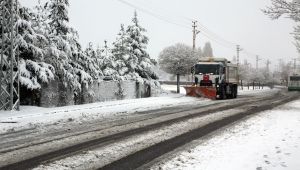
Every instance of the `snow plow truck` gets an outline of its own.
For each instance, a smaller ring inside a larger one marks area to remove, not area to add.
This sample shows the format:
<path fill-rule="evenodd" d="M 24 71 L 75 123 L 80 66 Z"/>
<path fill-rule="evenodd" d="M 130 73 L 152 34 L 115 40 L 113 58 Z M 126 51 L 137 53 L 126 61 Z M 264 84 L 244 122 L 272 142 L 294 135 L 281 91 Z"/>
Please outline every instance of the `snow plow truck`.
<path fill-rule="evenodd" d="M 211 99 L 220 99 L 237 98 L 238 88 L 238 68 L 237 64 L 233 64 L 225 58 L 201 58 L 191 69 L 194 81 L 193 85 L 189 86 L 184 86 L 186 91 L 186 95 L 196 97 L 203 97 Z"/>

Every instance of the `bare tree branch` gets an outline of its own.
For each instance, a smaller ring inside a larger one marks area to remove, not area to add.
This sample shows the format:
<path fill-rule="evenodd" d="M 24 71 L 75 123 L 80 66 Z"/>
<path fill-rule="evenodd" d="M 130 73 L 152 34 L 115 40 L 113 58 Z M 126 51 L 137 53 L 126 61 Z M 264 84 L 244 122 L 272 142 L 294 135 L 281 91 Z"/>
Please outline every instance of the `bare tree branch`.
<path fill-rule="evenodd" d="M 277 19 L 284 15 L 285 15 L 290 18 L 297 22 L 299 22 L 300 20 L 300 1 L 298 0 L 294 0 L 291 2 L 286 1 L 288 0 L 271 0 L 272 2 L 272 6 L 267 8 L 263 10 L 264 13 L 270 16 L 270 18 L 275 19 Z"/>
<path fill-rule="evenodd" d="M 286 0 L 271 0 L 272 2 L 272 6 L 268 7 L 262 11 L 272 19 L 278 19 L 283 16 L 286 16 L 291 19 L 295 21 L 298 25 L 299 26 L 294 27 L 294 31 L 292 34 L 294 37 L 295 41 L 294 45 L 295 45 L 299 53 L 300 53 L 300 22 L 300 0 L 294 0 L 290 1 Z"/>

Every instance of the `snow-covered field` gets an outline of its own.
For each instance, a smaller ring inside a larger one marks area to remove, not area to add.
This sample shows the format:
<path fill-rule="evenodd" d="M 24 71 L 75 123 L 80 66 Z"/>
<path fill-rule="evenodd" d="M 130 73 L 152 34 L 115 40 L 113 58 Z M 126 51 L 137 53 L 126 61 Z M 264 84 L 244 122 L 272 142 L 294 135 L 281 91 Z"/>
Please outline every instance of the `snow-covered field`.
<path fill-rule="evenodd" d="M 197 140 L 185 147 L 184 151 L 175 152 L 171 157 L 163 161 L 158 165 L 151 168 L 154 169 L 164 169 L 168 170 L 181 169 L 223 170 L 277 170 L 284 169 L 297 170 L 300 166 L 300 100 L 298 100 L 277 108 L 271 111 L 261 113 L 243 122 L 237 124 L 232 127 L 224 129 L 212 135 L 212 138 Z"/>

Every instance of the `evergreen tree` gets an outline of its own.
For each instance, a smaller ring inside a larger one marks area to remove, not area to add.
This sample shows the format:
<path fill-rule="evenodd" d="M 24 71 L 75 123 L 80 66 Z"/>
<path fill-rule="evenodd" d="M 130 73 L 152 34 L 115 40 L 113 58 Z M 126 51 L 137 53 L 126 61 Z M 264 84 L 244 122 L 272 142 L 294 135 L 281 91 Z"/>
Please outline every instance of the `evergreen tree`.
<path fill-rule="evenodd" d="M 85 62 L 90 60 L 87 55 L 83 53 L 80 45 L 78 42 L 78 35 L 76 31 L 67 25 L 69 21 L 68 12 L 69 0 L 50 0 L 50 2 L 46 3 L 45 7 L 49 12 L 48 18 L 49 18 L 50 31 L 49 35 L 50 43 L 49 54 L 47 60 L 56 68 L 58 77 L 66 85 L 68 84 L 72 87 L 77 91 L 81 91 L 81 85 L 83 84 L 87 85 L 92 82 L 92 78 L 86 70 L 94 70 L 94 68 L 90 68 L 91 64 Z"/>
<path fill-rule="evenodd" d="M 18 32 L 15 32 L 19 55 L 20 75 L 20 85 L 28 89 L 37 89 L 41 88 L 41 83 L 47 83 L 54 78 L 54 73 L 55 73 L 54 69 L 51 65 L 44 62 L 45 49 L 43 47 L 47 42 L 46 38 L 35 29 L 32 24 L 33 20 L 32 19 L 32 11 L 28 8 L 22 7 L 17 1 L 19 9 L 17 17 L 17 21 L 15 26 L 18 28 Z M 0 46 L 4 45 L 5 49 L 10 42 L 4 42 L 0 41 Z M 8 9 L 0 10 L 0 16 L 6 15 L 5 11 Z M 6 59 L 7 53 L 4 53 L 4 58 L 2 59 L 6 61 Z M 5 62 L 4 62 L 1 69 L 5 69 Z M 8 7 L 1 4 L 4 9 Z M 3 30 L 2 25 L 0 25 L 0 30 Z M 1 33 L 0 38 L 2 41 L 2 35 Z M 2 0 L 1 3 L 5 3 Z M 8 33 L 4 32 L 4 35 Z"/>
<path fill-rule="evenodd" d="M 121 24 L 121 28 L 119 34 L 118 32 L 116 40 L 117 41 L 113 42 L 113 45 L 112 52 L 117 59 L 123 59 L 123 56 L 127 54 L 128 52 L 129 46 L 127 42 L 125 41 L 127 37 L 127 35 L 125 31 L 124 26 L 125 25 Z"/>
<path fill-rule="evenodd" d="M 197 58 L 201 59 L 199 58 L 203 57 L 203 55 L 201 47 L 200 47 L 196 49 L 195 53 L 197 57 Z"/>
<path fill-rule="evenodd" d="M 137 17 L 137 13 L 135 11 L 132 21 L 132 25 L 128 25 L 126 32 L 128 35 L 126 42 L 130 45 L 129 50 L 129 58 L 127 63 L 126 64 L 129 69 L 130 72 L 135 71 L 140 77 L 150 79 L 150 78 L 155 79 L 157 79 L 157 75 L 153 72 L 152 67 L 155 65 L 154 60 L 152 60 L 146 50 L 147 49 L 147 45 L 149 40 L 147 36 L 143 35 L 146 31 L 147 30 L 140 25 Z"/>
<path fill-rule="evenodd" d="M 87 68 L 87 73 L 88 71 L 93 78 L 93 79 L 98 80 L 99 80 L 99 78 L 103 76 L 103 74 L 101 70 L 101 65 L 100 67 L 99 59 L 97 57 L 97 52 L 95 51 L 92 43 L 89 43 L 89 44 L 85 51 L 83 55 L 87 55 L 81 59 L 88 59 L 80 62 L 85 63 L 85 67 L 83 68 Z"/>
<path fill-rule="evenodd" d="M 62 35 L 66 36 L 69 32 L 70 28 L 68 26 L 69 19 L 68 14 L 68 9 L 67 11 L 69 4 L 69 0 L 50 0 L 50 3 L 46 3 L 46 7 L 49 5 L 50 12 L 49 17 L 51 19 L 50 24 L 51 27 L 53 32 L 57 35 L 63 36 Z"/>
<path fill-rule="evenodd" d="M 115 57 L 112 53 L 112 50 L 107 46 L 107 42 L 105 40 L 105 46 L 103 48 L 99 49 L 98 54 L 99 55 L 98 57 L 100 60 L 99 64 L 104 76 L 108 76 L 116 80 L 117 79 L 119 79 L 119 75 L 117 69 L 117 63 Z"/>
<path fill-rule="evenodd" d="M 36 31 L 37 32 L 43 35 L 47 38 L 47 36 L 50 32 L 50 26 L 48 22 L 47 23 L 48 16 L 48 12 L 45 8 L 41 3 L 40 0 L 38 2 L 38 4 L 33 9 L 31 13 L 32 21 L 32 25 L 33 27 Z"/>
<path fill-rule="evenodd" d="M 208 42 L 206 42 L 204 47 L 203 50 L 203 54 L 202 52 L 203 57 L 214 57 L 213 54 L 213 50 L 210 43 Z"/>
<path fill-rule="evenodd" d="M 19 44 L 20 69 L 20 84 L 30 89 L 37 89 L 41 88 L 41 83 L 47 83 L 54 78 L 55 71 L 53 66 L 44 62 L 44 57 L 46 53 L 45 47 L 48 43 L 46 37 L 37 30 L 32 24 L 34 22 L 31 15 L 33 13 L 27 8 L 21 7 L 19 11 L 19 16 L 17 24 L 18 28 L 18 33 L 17 37 Z"/>
<path fill-rule="evenodd" d="M 116 61 L 116 69 L 121 77 L 129 73 L 129 69 L 126 64 L 130 62 L 128 60 L 130 59 L 129 55 L 130 47 L 126 40 L 128 37 L 123 25 L 122 23 L 120 31 L 118 34 L 115 42 L 113 42 L 112 55 L 115 57 Z"/>

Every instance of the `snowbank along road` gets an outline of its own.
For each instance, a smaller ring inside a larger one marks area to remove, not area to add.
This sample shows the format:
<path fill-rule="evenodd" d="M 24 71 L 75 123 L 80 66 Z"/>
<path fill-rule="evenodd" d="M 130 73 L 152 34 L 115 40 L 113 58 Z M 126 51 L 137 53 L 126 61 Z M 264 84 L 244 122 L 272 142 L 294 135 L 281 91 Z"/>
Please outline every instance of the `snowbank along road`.
<path fill-rule="evenodd" d="M 249 118 L 242 121 L 238 121 L 230 125 L 220 129 L 206 136 L 193 141 L 166 154 L 155 161 L 152 167 L 142 167 L 145 169 L 158 170 L 162 169 L 167 170 L 180 170 L 184 169 L 191 170 L 273 170 L 297 170 L 300 166 L 299 157 L 300 159 L 300 101 L 299 99 L 269 110 L 254 115 Z"/>
<path fill-rule="evenodd" d="M 56 125 L 48 125 L 40 130 L 34 129 L 25 129 L 17 131 L 7 132 L 0 134 L 0 169 L 29 169 L 33 168 L 38 169 L 135 169 L 149 166 L 154 163 L 157 158 L 183 145 L 200 138 L 234 122 L 242 120 L 253 114 L 270 109 L 298 98 L 299 93 L 288 93 L 283 90 L 274 90 L 263 94 L 240 96 L 239 99 L 220 101 L 204 101 L 202 105 L 196 102 L 177 106 L 171 106 L 164 108 L 145 110 L 104 119 L 99 118 L 94 120 L 89 120 L 88 123 L 77 123 L 70 120 L 70 124 L 64 127 L 52 128 Z"/>

